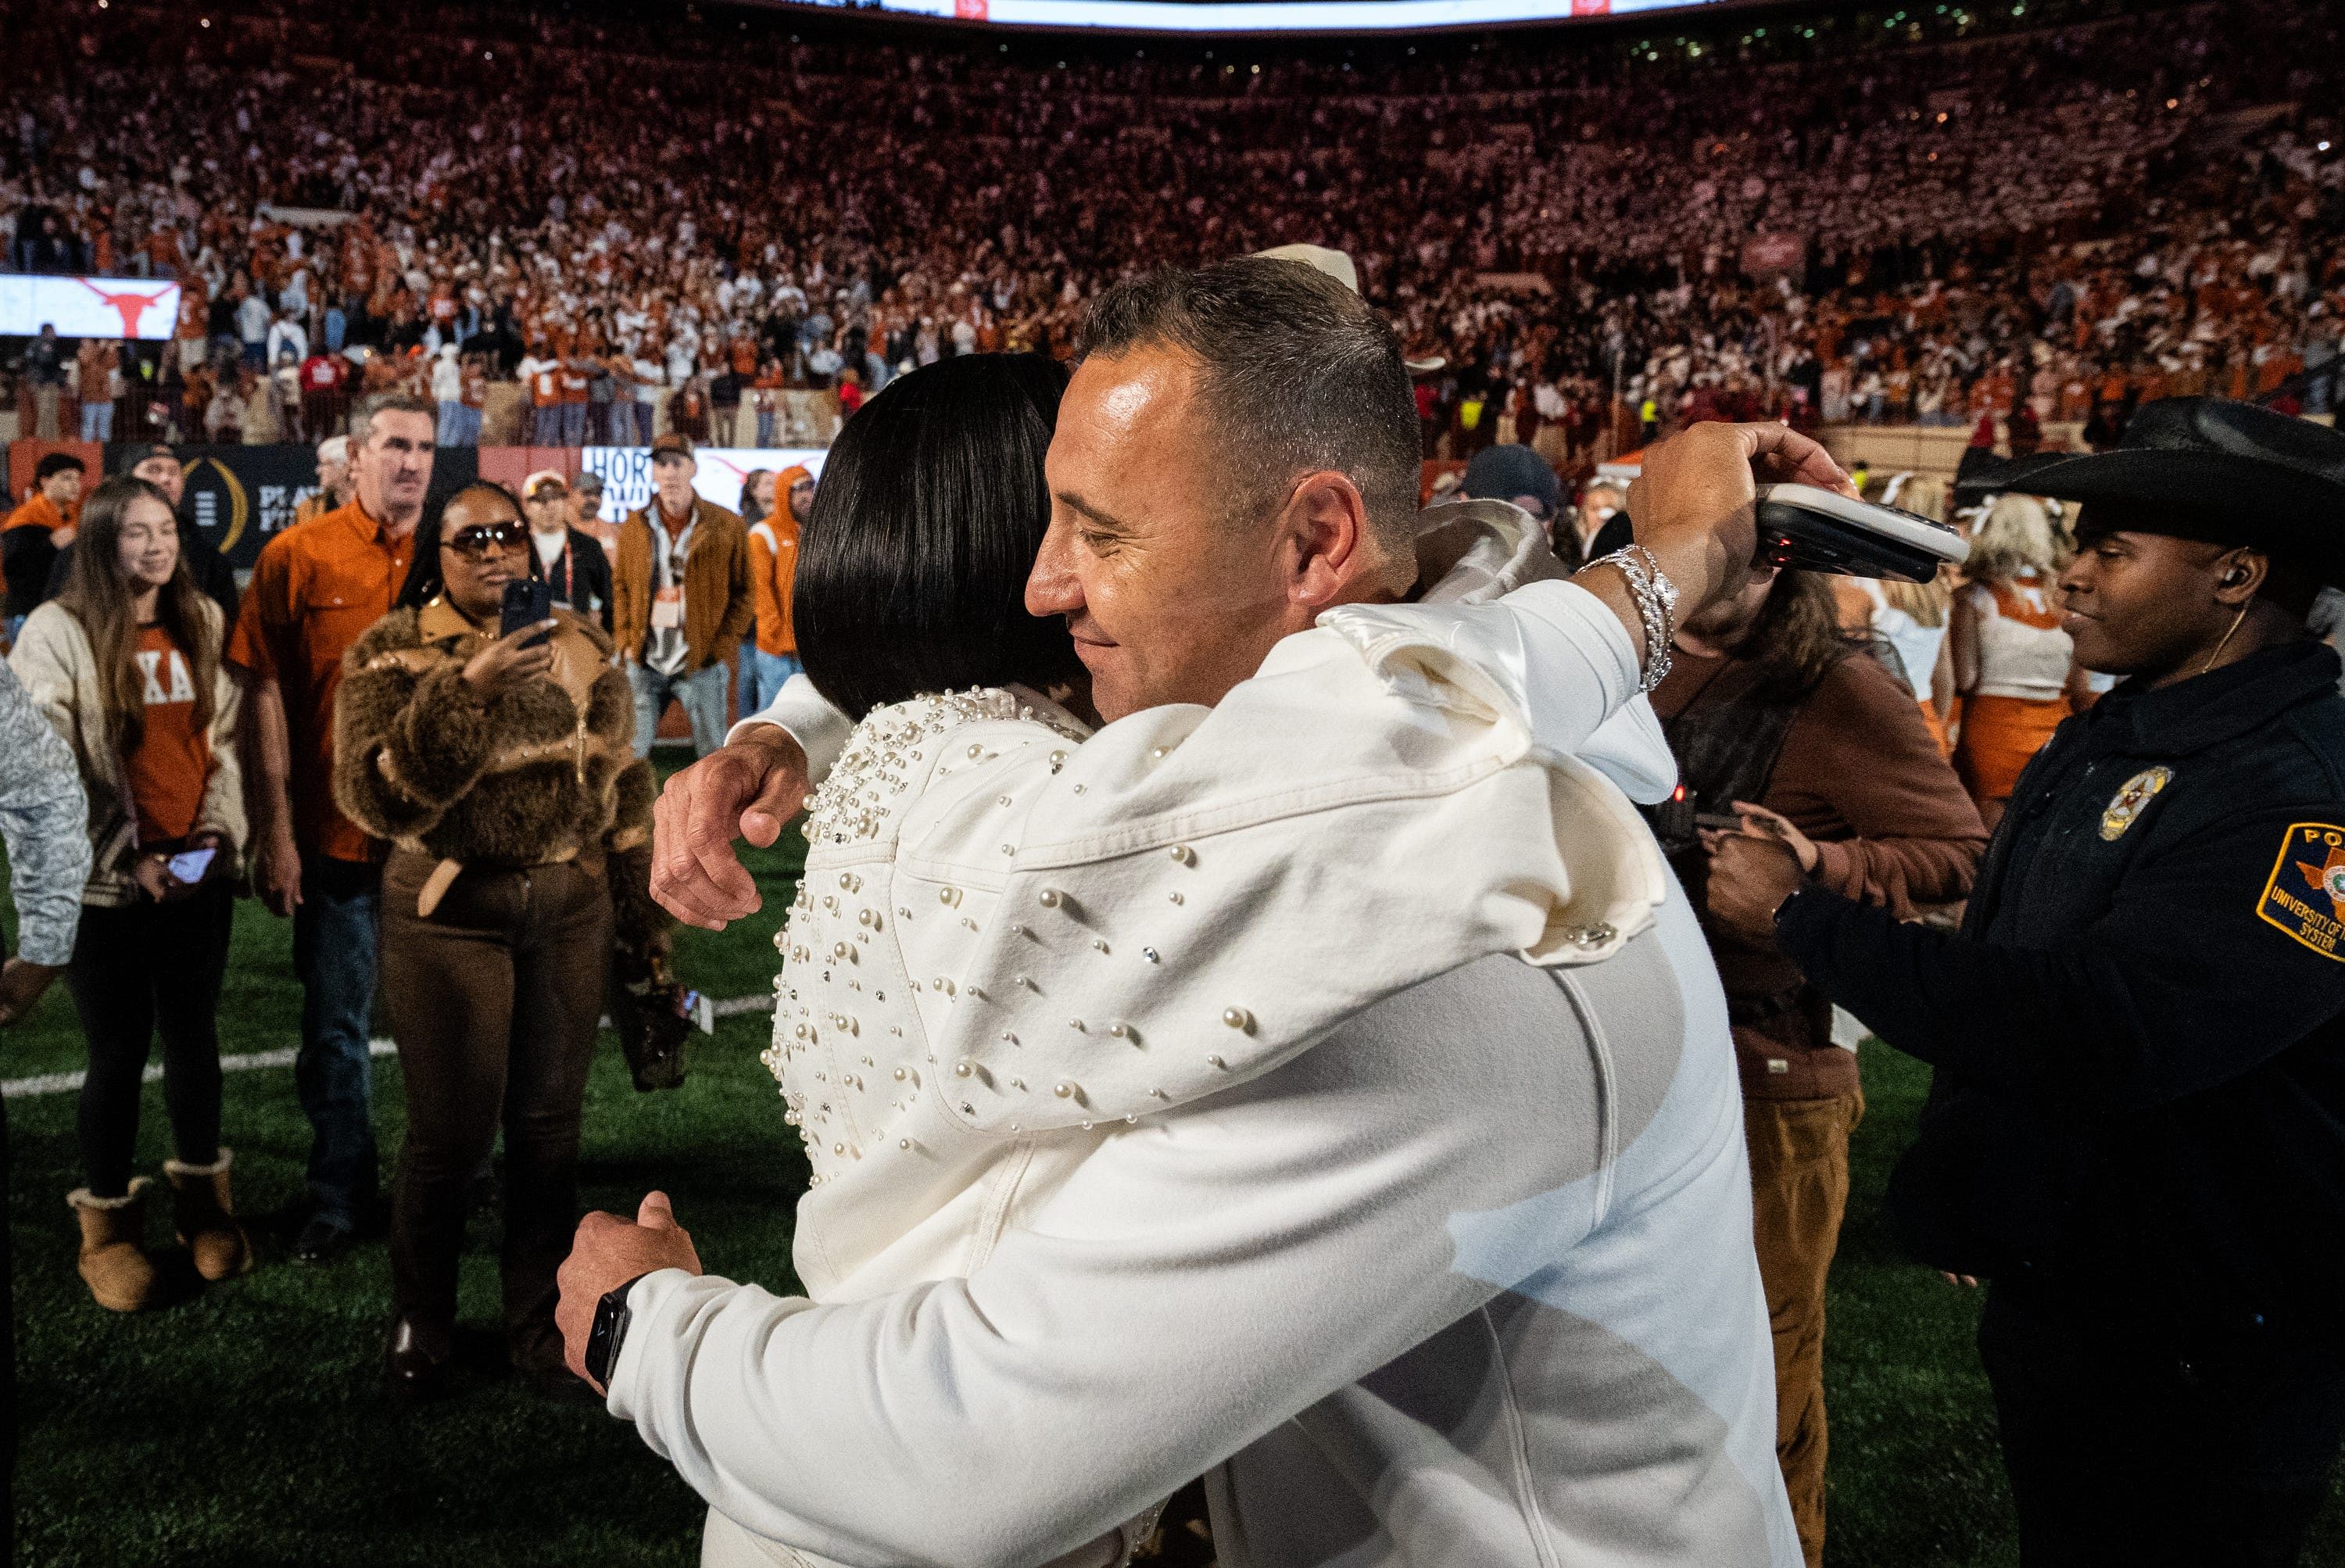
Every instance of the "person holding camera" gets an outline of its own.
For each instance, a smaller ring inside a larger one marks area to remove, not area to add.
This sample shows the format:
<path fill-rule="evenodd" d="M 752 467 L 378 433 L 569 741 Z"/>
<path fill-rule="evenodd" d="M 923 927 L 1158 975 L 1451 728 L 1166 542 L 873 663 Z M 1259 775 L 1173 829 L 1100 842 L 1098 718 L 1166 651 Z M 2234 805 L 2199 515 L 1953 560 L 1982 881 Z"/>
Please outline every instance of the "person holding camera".
<path fill-rule="evenodd" d="M 149 482 L 124 475 L 102 484 L 83 509 L 80 543 L 62 594 L 32 611 L 10 660 L 25 690 L 72 750 L 89 809 L 84 827 L 94 856 L 66 978 L 89 1047 L 76 1118 L 86 1184 L 68 1196 L 82 1230 L 78 1270 L 100 1307 L 131 1312 L 157 1303 L 157 1273 L 143 1249 L 146 1179 L 131 1176 L 144 1072 L 156 1034 L 163 1040 L 165 1099 L 177 1157 L 163 1166 L 174 1196 L 178 1234 L 203 1279 L 219 1281 L 249 1269 L 252 1249 L 229 1201 L 229 1151 L 220 1145 L 222 1087 L 216 1015 L 228 955 L 234 879 L 247 830 L 237 749 L 239 690 L 223 667 L 224 614 L 191 575 L 168 495 Z"/>
<path fill-rule="evenodd" d="M 348 653 L 336 718 L 335 797 L 352 820 L 394 846 L 384 871 L 381 989 L 406 1081 L 409 1123 L 394 1180 L 391 1237 L 394 1307 L 387 1369 L 395 1388 L 414 1395 L 439 1391 L 448 1379 L 469 1179 L 489 1154 L 502 1117 L 505 1144 L 504 1319 L 511 1360 L 547 1395 L 591 1394 L 568 1375 L 554 1319 L 555 1278 L 575 1219 L 575 1169 L 583 1097 L 614 935 L 622 950 L 665 952 L 665 919 L 648 898 L 652 770 L 632 756 L 633 699 L 608 638 L 591 617 L 549 607 L 520 505 L 502 487 L 479 481 L 455 493 L 419 532 L 413 565 L 393 611 L 365 633 Z"/>
<path fill-rule="evenodd" d="M 1678 796 L 1652 811 L 1656 835 L 1693 901 L 1721 972 L 1741 1080 L 1758 1257 L 1773 1333 L 1778 1455 L 1808 1568 L 1821 1564 L 1825 1533 L 1824 1288 L 1848 1196 L 1850 1135 L 1864 1113 L 1857 1055 L 1833 1042 L 1830 1004 L 1782 954 L 1721 926 L 1711 903 L 1711 865 L 1731 840 L 1751 836 L 1787 847 L 1806 872 L 1845 897 L 1911 920 L 1919 907 L 1956 901 L 1968 893 L 1987 832 L 1882 647 L 1838 627 L 1830 578 L 1803 571 L 1760 569 L 1740 594 L 1690 615 L 1676 630 L 1676 662 L 1651 696 L 1680 769 Z"/>

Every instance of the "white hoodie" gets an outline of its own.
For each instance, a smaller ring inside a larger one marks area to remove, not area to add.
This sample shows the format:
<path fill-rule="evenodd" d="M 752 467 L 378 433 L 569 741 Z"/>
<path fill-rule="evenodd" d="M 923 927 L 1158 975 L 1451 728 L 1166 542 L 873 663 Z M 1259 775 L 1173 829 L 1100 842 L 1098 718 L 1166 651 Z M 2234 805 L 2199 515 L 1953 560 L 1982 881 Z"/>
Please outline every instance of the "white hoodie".
<path fill-rule="evenodd" d="M 1399 1367 L 1574 1251 L 1590 1257 L 1609 1203 L 1655 1229 L 1651 1193 L 1570 1199 L 1531 1248 L 1474 1231 L 1473 1211 L 1554 1199 L 1626 1166 L 1618 1121 L 1653 1122 L 1693 1059 L 1703 1091 L 1659 1163 L 1669 1257 L 1646 1259 L 1654 1288 L 1604 1318 L 1609 1340 L 1647 1310 L 1721 1300 L 1664 1390 L 1571 1387 L 1545 1362 L 1456 1367 L 1457 1391 L 1519 1380 L 1518 1420 L 1625 1418 L 1646 1431 L 1595 1466 L 1602 1490 L 1650 1486 L 1690 1520 L 1629 1520 L 1623 1539 L 1688 1545 L 1619 1562 L 1782 1560 L 1791 1537 L 1771 1459 L 1772 1406 L 1724 1017 L 1698 935 L 1628 802 L 1570 754 L 1635 690 L 1634 656 L 1611 614 L 1574 586 L 1541 583 L 1489 609 L 1354 606 L 1287 641 L 1219 707 L 1153 708 L 1075 745 L 1078 726 L 1030 697 L 977 693 L 874 713 L 816 799 L 770 1056 L 816 1168 L 797 1221 L 797 1263 L 813 1302 L 671 1272 L 641 1282 L 610 1399 L 715 1506 L 705 1563 L 1113 1563 L 1164 1494 L 1214 1463 L 1217 1543 L 1225 1563 L 1319 1563 L 1351 1532 L 1340 1485 L 1238 1452 L 1383 1363 Z M 1525 985 L 1563 1033 L 1576 1015 L 1553 980 L 1515 962 L 1486 974 L 1473 960 L 1510 951 L 1562 972 L 1610 955 L 1665 1045 L 1621 1064 L 1537 1044 L 1518 1069 L 1564 1075 L 1510 1108 L 1544 1105 L 1555 1148 L 1457 1161 L 1502 1117 L 1484 1074 L 1509 1054 L 1486 1050 L 1407 1111 L 1374 1080 L 1477 1044 L 1358 1027 L 1479 976 L 1470 1005 Z M 1514 1465 L 1477 1524 L 1436 1509 L 1412 1531 L 1369 1520 L 1386 1562 L 1515 1563 L 1481 1534 L 1609 1537 L 1612 1522 L 1547 1519 L 1539 1482 L 1580 1481 L 1581 1451 L 1544 1477 Z M 1657 910 L 1701 962 L 1689 977 L 1653 946 Z M 1504 569 L 1446 580 L 1457 597 L 1506 587 Z M 1536 1292 L 1514 1316 L 1541 1324 Z"/>

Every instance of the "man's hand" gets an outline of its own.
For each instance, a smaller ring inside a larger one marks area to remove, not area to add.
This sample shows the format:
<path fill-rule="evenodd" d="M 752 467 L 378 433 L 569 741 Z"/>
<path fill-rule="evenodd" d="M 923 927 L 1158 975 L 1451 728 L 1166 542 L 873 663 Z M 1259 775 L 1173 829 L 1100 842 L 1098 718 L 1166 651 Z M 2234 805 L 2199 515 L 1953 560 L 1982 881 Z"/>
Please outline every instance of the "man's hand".
<path fill-rule="evenodd" d="M 259 898 L 272 914 L 287 919 L 302 901 L 300 858 L 289 828 L 281 826 L 262 835 L 256 853 L 255 871 Z"/>
<path fill-rule="evenodd" d="M 1710 914 L 1721 928 L 1752 946 L 1771 950 L 1774 942 L 1774 914 L 1782 901 L 1798 890 L 1803 881 L 1797 858 L 1788 846 L 1772 839 L 1731 834 L 1721 842 L 1710 861 L 1707 901 Z"/>
<path fill-rule="evenodd" d="M 1757 553 L 1756 484 L 1760 479 L 1811 484 L 1853 496 L 1856 493 L 1847 476 L 1819 443 L 1779 423 L 1736 424 L 1703 422 L 1649 448 L 1627 499 L 1637 542 L 1651 551 L 1680 594 L 1676 620 L 1681 626 L 1704 606 L 1741 591 Z"/>
<path fill-rule="evenodd" d="M 808 790 L 806 757 L 797 739 L 776 725 L 756 725 L 741 738 L 670 779 L 655 804 L 651 891 L 657 901 L 683 922 L 715 932 L 761 906 L 754 879 L 740 864 L 732 846 L 736 836 L 761 849 L 772 845 L 786 822 L 797 812 Z"/>
<path fill-rule="evenodd" d="M 63 972 L 62 967 L 39 964 L 12 955 L 0 967 L 0 1027 L 13 1025 L 32 1009 L 57 975 Z"/>
<path fill-rule="evenodd" d="M 590 1212 L 578 1226 L 573 1251 L 558 1271 L 559 1298 L 555 1319 L 563 1338 L 568 1368 L 603 1394 L 608 1390 L 587 1375 L 584 1358 L 594 1314 L 604 1295 L 646 1273 L 674 1268 L 696 1275 L 704 1272 L 688 1233 L 676 1225 L 667 1195 L 655 1190 L 645 1196 L 633 1225 L 605 1211 Z"/>

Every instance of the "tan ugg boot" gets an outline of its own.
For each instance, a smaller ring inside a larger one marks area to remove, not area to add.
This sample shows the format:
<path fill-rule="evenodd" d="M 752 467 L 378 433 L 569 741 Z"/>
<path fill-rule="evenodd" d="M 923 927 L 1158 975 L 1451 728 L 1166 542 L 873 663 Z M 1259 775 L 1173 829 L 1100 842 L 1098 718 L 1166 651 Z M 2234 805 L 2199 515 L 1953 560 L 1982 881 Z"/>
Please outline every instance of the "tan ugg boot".
<path fill-rule="evenodd" d="M 215 1282 L 239 1276 L 251 1268 L 253 1258 L 249 1237 L 233 1217 L 228 1172 L 233 1153 L 223 1146 L 213 1165 L 196 1166 L 168 1159 L 162 1167 L 173 1189 L 178 1240 L 189 1250 L 200 1277 Z"/>
<path fill-rule="evenodd" d="M 96 1198 L 86 1187 L 70 1193 L 67 1201 L 76 1215 L 83 1234 L 77 1268 L 100 1306 L 117 1312 L 137 1311 L 153 1304 L 157 1297 L 157 1273 L 142 1249 L 146 1191 L 151 1184 L 142 1176 L 132 1180 L 128 1193 L 118 1198 Z"/>

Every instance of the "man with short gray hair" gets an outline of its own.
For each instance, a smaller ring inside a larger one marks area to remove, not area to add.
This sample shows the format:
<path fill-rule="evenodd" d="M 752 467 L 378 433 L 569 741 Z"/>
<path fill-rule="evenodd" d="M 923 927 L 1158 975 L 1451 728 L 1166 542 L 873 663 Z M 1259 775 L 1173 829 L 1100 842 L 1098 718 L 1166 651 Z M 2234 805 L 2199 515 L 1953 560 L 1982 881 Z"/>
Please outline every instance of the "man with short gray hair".
<path fill-rule="evenodd" d="M 1115 1522 L 1204 1472 L 1220 1561 L 1250 1568 L 1800 1563 L 1773 1447 L 1772 1363 L 1755 1257 L 1738 1085 L 1722 993 L 1685 895 L 1670 881 L 1654 924 L 1602 962 L 1562 972 L 1484 958 L 1354 1013 L 1290 1062 L 1103 1142 L 1064 1185 L 1007 1228 L 965 1280 L 817 1306 L 707 1278 L 658 1194 L 634 1227 L 590 1215 L 563 1278 L 575 1352 L 598 1297 L 634 1315 L 607 1368 L 612 1406 L 717 1503 L 703 1562 L 1109 1563 Z M 1290 260 L 1249 259 L 1118 284 L 1097 301 L 1045 462 L 1052 517 L 1026 590 L 1030 612 L 1064 616 L 1105 720 L 1166 704 L 1217 704 L 1280 644 L 1340 605 L 1484 599 L 1553 570 L 1528 517 L 1491 502 L 1416 520 L 1413 401 L 1392 331 L 1342 284 Z M 807 684 L 800 683 L 663 796 L 654 889 L 685 920 L 718 926 L 756 902 L 728 846 L 736 822 L 764 844 L 843 737 Z M 1755 551 L 1752 463 L 1845 487 L 1822 450 L 1782 427 L 1710 425 L 1650 455 L 1639 532 L 1692 613 L 1738 585 Z M 1635 566 L 1614 561 L 1577 578 L 1619 621 L 1592 616 L 1629 658 L 1666 659 Z M 1621 734 L 1598 734 L 1581 754 L 1652 799 L 1671 780 L 1649 711 L 1633 703 Z"/>

